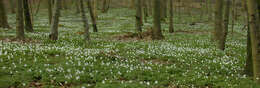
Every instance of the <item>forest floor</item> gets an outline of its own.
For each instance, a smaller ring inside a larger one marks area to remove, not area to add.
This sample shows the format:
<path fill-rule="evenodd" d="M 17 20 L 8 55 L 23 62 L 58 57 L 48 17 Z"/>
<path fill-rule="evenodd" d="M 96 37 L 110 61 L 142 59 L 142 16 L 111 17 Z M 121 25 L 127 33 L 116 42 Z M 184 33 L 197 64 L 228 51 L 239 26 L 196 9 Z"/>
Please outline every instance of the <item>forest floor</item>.
<path fill-rule="evenodd" d="M 190 16 L 174 17 L 176 33 L 170 34 L 168 30 L 167 20 L 162 24 L 164 40 L 153 41 L 148 39 L 135 39 L 131 37 L 127 37 L 131 32 L 135 32 L 135 25 L 134 10 L 122 9 L 112 9 L 107 13 L 100 13 L 98 19 L 98 26 L 99 32 L 95 33 L 91 31 L 91 42 L 87 43 L 83 41 L 83 27 L 80 15 L 69 11 L 63 11 L 59 27 L 59 40 L 55 42 L 48 39 L 49 29 L 47 13 L 39 13 L 34 19 L 34 28 L 35 32 L 31 33 L 26 33 L 26 41 L 16 41 L 12 39 L 15 37 L 15 29 L 4 29 L 0 29 L 0 87 L 40 87 L 48 88 L 53 87 L 94 88 L 192 88 L 239 88 L 248 88 L 254 84 L 250 78 L 244 75 L 244 71 L 246 56 L 246 36 L 240 35 L 246 35 L 246 31 L 241 30 L 244 25 L 235 25 L 234 33 L 229 35 L 226 45 L 227 47 L 225 51 L 221 51 L 215 48 L 215 44 L 211 39 L 211 31 L 214 29 L 212 23 L 199 22 L 192 26 Z M 149 16 L 148 21 L 144 23 L 144 32 L 152 26 L 152 18 Z M 11 26 L 15 28 L 15 14 L 8 15 Z M 194 22 L 200 21 L 199 16 L 194 18 Z"/>

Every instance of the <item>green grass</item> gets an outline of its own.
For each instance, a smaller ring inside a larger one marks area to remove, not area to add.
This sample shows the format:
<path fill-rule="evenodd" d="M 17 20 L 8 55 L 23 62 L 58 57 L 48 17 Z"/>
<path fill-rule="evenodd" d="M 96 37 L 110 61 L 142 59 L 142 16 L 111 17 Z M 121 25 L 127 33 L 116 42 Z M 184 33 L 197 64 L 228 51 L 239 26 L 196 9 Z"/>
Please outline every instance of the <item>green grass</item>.
<path fill-rule="evenodd" d="M 59 30 L 59 40 L 55 42 L 48 40 L 49 27 L 46 13 L 39 13 L 34 22 L 35 33 L 26 33 L 26 37 L 33 39 L 38 42 L 25 43 L 0 41 L 0 84 L 4 87 L 12 86 L 21 87 L 28 87 L 36 82 L 41 84 L 42 87 L 48 88 L 53 87 L 68 86 L 74 88 L 162 88 L 173 88 L 177 87 L 184 88 L 189 88 L 193 87 L 198 88 L 210 87 L 219 88 L 242 88 L 257 87 L 250 78 L 243 74 L 245 64 L 246 52 L 246 37 L 241 35 L 246 35 L 246 31 L 241 31 L 242 25 L 236 25 L 235 33 L 228 36 L 226 52 L 221 51 L 215 48 L 214 42 L 210 40 L 212 35 L 210 33 L 213 29 L 212 23 L 200 23 L 193 26 L 189 24 L 190 17 L 184 16 L 180 20 L 175 15 L 175 30 L 194 31 L 203 31 L 207 33 L 193 33 L 179 32 L 172 34 L 168 33 L 168 24 L 162 23 L 163 32 L 165 39 L 160 41 L 142 40 L 131 40 L 121 41 L 114 39 L 114 36 L 123 34 L 126 32 L 135 32 L 135 18 L 134 20 L 135 11 L 122 8 L 120 9 L 111 9 L 109 13 L 103 14 L 99 13 L 98 25 L 99 31 L 98 33 L 91 32 L 91 43 L 87 44 L 83 40 L 83 36 L 76 33 L 83 31 L 83 25 L 79 14 L 64 12 L 62 14 Z M 0 39 L 6 38 L 15 37 L 15 29 L 10 30 L 4 30 L 0 29 L 1 34 Z M 9 15 L 9 23 L 15 28 L 15 14 Z M 148 22 L 143 25 L 145 29 L 152 26 L 152 19 L 150 16 Z M 194 22 L 199 21 L 198 17 L 195 16 Z"/>

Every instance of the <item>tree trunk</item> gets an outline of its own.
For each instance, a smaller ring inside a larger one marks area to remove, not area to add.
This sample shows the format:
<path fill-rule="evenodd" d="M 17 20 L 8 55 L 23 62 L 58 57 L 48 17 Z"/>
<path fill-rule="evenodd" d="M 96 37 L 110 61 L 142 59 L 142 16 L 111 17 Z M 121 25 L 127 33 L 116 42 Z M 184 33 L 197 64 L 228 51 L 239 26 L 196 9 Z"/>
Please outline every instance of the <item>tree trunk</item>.
<path fill-rule="evenodd" d="M 97 19 L 98 18 L 97 9 L 97 0 L 93 0 L 92 2 L 93 12 L 95 18 Z"/>
<path fill-rule="evenodd" d="M 224 33 L 224 29 L 223 25 L 224 27 L 223 22 L 224 24 L 223 19 L 223 0 L 217 0 L 216 3 L 215 18 L 215 39 L 217 42 L 217 48 L 222 49 L 220 50 L 224 50 L 224 47 L 222 43 L 223 43 L 222 36 L 223 38 Z"/>
<path fill-rule="evenodd" d="M 85 13 L 85 9 L 83 0 L 80 0 L 80 4 L 79 2 L 80 6 L 80 8 L 81 12 L 80 10 L 82 17 L 82 19 L 84 27 L 85 31 L 84 29 L 85 33 L 85 39 L 86 41 L 90 41 L 90 37 L 89 28 L 88 18 L 87 20 Z"/>
<path fill-rule="evenodd" d="M 253 65 L 253 71 L 254 79 L 259 85 L 260 81 L 259 79 L 260 75 L 260 26 L 259 28 L 260 21 L 259 16 L 258 5 L 260 5 L 259 3 L 257 6 L 257 1 L 255 0 L 247 0 L 248 11 L 249 21 L 250 34 L 251 42 L 252 51 Z"/>
<path fill-rule="evenodd" d="M 235 13 L 236 8 L 235 10 L 236 7 L 235 2 L 236 4 L 236 0 L 232 0 L 232 19 L 231 30 L 232 36 L 234 32 L 235 20 L 236 19 L 235 17 L 236 13 L 235 15 L 236 11 Z"/>
<path fill-rule="evenodd" d="M 52 20 L 52 0 L 48 0 L 48 14 L 49 20 L 49 24 L 51 24 Z"/>
<path fill-rule="evenodd" d="M 149 16 L 148 9 L 148 2 L 147 4 L 148 1 L 147 0 L 143 0 L 143 15 L 144 13 L 143 18 L 146 23 L 147 21 L 147 17 Z"/>
<path fill-rule="evenodd" d="M 224 23 L 223 28 L 224 26 L 223 35 L 224 36 L 220 36 L 221 38 L 220 43 L 221 41 L 220 45 L 220 49 L 222 50 L 225 50 L 225 46 L 226 40 L 228 33 L 228 29 L 229 21 L 230 13 L 229 15 L 230 11 L 230 7 L 231 1 L 230 0 L 226 0 L 225 8 L 226 6 L 225 10 L 224 19 Z"/>
<path fill-rule="evenodd" d="M 103 0 L 103 2 L 102 13 L 106 13 L 109 9 L 110 0 Z"/>
<path fill-rule="evenodd" d="M 28 3 L 29 5 L 28 0 L 23 0 L 24 13 L 25 27 L 26 31 L 31 32 L 35 31 L 33 29 L 33 27 L 31 17 L 29 6 Z"/>
<path fill-rule="evenodd" d="M 161 1 L 159 0 L 155 0 L 153 1 L 154 3 L 154 7 L 153 22 L 153 26 L 152 30 L 153 32 L 152 39 L 155 40 L 160 40 L 164 38 L 161 31 L 161 20 L 160 22 L 161 17 L 160 14 L 161 16 L 160 11 L 161 7 L 160 9 L 161 2 L 160 4 Z"/>
<path fill-rule="evenodd" d="M 61 0 L 55 0 L 54 9 L 54 11 L 51 24 L 51 32 L 49 36 L 51 40 L 58 40 L 58 27 L 60 14 L 61 4 Z"/>
<path fill-rule="evenodd" d="M 253 76 L 253 64 L 252 59 L 253 61 L 252 56 L 252 49 L 251 45 L 250 30 L 249 26 L 248 22 L 249 24 L 248 18 L 249 20 L 248 15 L 248 11 L 247 7 L 246 0 L 243 0 L 243 7 L 245 11 L 245 15 L 246 17 L 245 18 L 246 24 L 248 28 L 247 29 L 247 57 L 246 61 L 245 74 L 246 74 L 251 77 Z"/>
<path fill-rule="evenodd" d="M 247 57 L 246 61 L 245 74 L 246 74 L 251 77 L 253 76 L 253 64 L 252 59 L 253 61 L 252 56 L 252 50 L 251 41 L 252 43 L 250 36 L 250 30 L 248 27 L 247 40 Z"/>
<path fill-rule="evenodd" d="M 19 39 L 23 40 L 25 38 L 24 35 L 24 27 L 23 12 L 23 1 L 21 0 L 16 0 L 17 5 L 16 20 L 16 38 Z"/>
<path fill-rule="evenodd" d="M 93 32 L 98 32 L 96 21 L 95 15 L 93 11 L 93 6 L 91 5 L 91 1 L 93 0 L 88 0 L 87 3 L 88 3 L 88 7 L 92 21 L 93 28 Z"/>
<path fill-rule="evenodd" d="M 76 10 L 76 14 L 80 13 L 80 5 L 78 0 L 74 1 L 75 3 Z"/>
<path fill-rule="evenodd" d="M 14 1 L 15 0 L 8 0 L 10 1 L 9 4 L 11 11 L 11 13 L 15 13 L 16 12 L 15 7 L 16 9 L 16 5 Z"/>
<path fill-rule="evenodd" d="M 169 12 L 170 14 L 169 21 L 170 19 L 169 32 L 172 33 L 174 32 L 173 16 L 173 0 L 170 0 L 169 4 L 171 5 L 169 5 L 170 7 L 169 11 L 170 10 Z"/>
<path fill-rule="evenodd" d="M 136 29 L 138 33 L 142 32 L 142 11 L 141 0 L 135 0 L 136 2 L 136 7 L 135 5 L 136 9 Z"/>
<path fill-rule="evenodd" d="M 9 28 L 8 21 L 7 22 L 7 17 L 5 9 L 5 4 L 4 6 L 3 0 L 0 0 L 0 28 Z"/>
<path fill-rule="evenodd" d="M 160 1 L 161 6 L 160 4 L 161 10 L 160 9 L 161 16 L 161 20 L 165 20 L 166 17 L 167 19 L 167 3 L 166 5 L 167 1 L 168 0 L 160 0 L 161 2 Z"/>

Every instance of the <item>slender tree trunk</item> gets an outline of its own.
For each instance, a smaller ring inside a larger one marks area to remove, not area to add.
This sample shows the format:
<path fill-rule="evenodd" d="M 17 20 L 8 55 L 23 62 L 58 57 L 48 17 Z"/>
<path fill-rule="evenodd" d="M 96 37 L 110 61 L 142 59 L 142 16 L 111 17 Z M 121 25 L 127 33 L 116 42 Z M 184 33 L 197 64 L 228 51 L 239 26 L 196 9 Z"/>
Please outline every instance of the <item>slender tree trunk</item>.
<path fill-rule="evenodd" d="M 252 43 L 250 36 L 250 30 L 248 27 L 247 40 L 247 57 L 246 61 L 245 74 L 247 74 L 247 75 L 252 77 L 253 75 L 253 64 L 252 59 L 253 61 L 252 54 L 252 50 L 251 41 Z"/>
<path fill-rule="evenodd" d="M 170 17 L 169 18 L 170 22 L 169 31 L 171 33 L 175 32 L 174 31 L 173 18 L 173 0 L 170 0 L 169 4 L 171 5 L 169 5 L 170 7 L 169 11 L 170 9 L 169 13 L 170 11 Z"/>
<path fill-rule="evenodd" d="M 102 13 L 106 13 L 109 9 L 110 4 L 109 6 L 110 3 L 110 0 L 103 0 L 103 2 Z"/>
<path fill-rule="evenodd" d="M 28 3 L 29 5 L 28 0 L 23 0 L 24 14 L 25 23 L 25 27 L 26 31 L 31 32 L 35 31 L 33 29 L 33 27 L 31 17 L 29 6 Z"/>
<path fill-rule="evenodd" d="M 21 0 L 16 0 L 17 5 L 16 20 L 16 38 L 19 39 L 23 40 L 25 38 L 24 35 L 24 27 L 23 12 L 23 1 Z"/>
<path fill-rule="evenodd" d="M 141 0 L 135 0 L 136 2 L 136 7 L 135 5 L 136 9 L 136 29 L 138 33 L 142 32 L 142 11 Z"/>
<path fill-rule="evenodd" d="M 226 7 L 225 10 L 224 19 L 224 23 L 223 28 L 224 26 L 223 35 L 224 36 L 220 36 L 221 38 L 222 39 L 218 41 L 220 41 L 220 48 L 221 50 L 225 50 L 225 46 L 226 40 L 228 33 L 228 29 L 229 21 L 230 13 L 229 15 L 230 11 L 230 7 L 231 1 L 229 0 L 224 0 L 226 1 L 225 6 Z"/>
<path fill-rule="evenodd" d="M 148 7 L 147 3 L 148 5 L 147 0 L 143 0 L 143 14 L 144 12 L 143 18 L 145 22 L 147 22 L 147 18 L 149 15 L 148 11 Z"/>
<path fill-rule="evenodd" d="M 211 12 L 212 8 L 211 10 L 212 5 L 211 1 L 213 0 L 207 0 L 207 9 L 208 21 L 211 21 L 212 19 L 212 10 Z"/>
<path fill-rule="evenodd" d="M 90 41 L 90 37 L 89 28 L 88 18 L 87 20 L 85 13 L 85 8 L 83 2 L 84 4 L 83 0 L 80 0 L 80 8 L 81 12 L 80 10 L 82 17 L 82 19 L 84 27 L 85 31 L 84 29 L 85 33 L 85 39 L 86 41 Z"/>
<path fill-rule="evenodd" d="M 248 11 L 249 21 L 250 34 L 251 42 L 252 51 L 253 65 L 253 71 L 254 79 L 259 85 L 260 81 L 260 68 L 259 70 L 260 66 L 260 29 L 259 25 L 260 23 L 259 14 L 259 10 L 258 5 L 259 7 L 260 3 L 257 4 L 257 0 L 247 0 Z"/>
<path fill-rule="evenodd" d="M 49 36 L 51 40 L 58 40 L 58 27 L 60 14 L 61 4 L 61 0 L 55 0 L 54 9 L 54 11 L 51 24 L 51 32 Z"/>
<path fill-rule="evenodd" d="M 48 0 L 48 14 L 49 20 L 49 24 L 51 24 L 52 20 L 52 0 Z"/>
<path fill-rule="evenodd" d="M 93 28 L 93 32 L 98 32 L 96 21 L 96 20 L 93 10 L 93 6 L 91 4 L 91 0 L 89 0 L 87 1 L 90 14 L 92 21 Z"/>
<path fill-rule="evenodd" d="M 235 15 L 236 11 L 235 13 L 236 4 L 235 6 L 236 0 L 232 0 L 232 19 L 231 30 L 232 36 L 234 32 L 235 21 L 235 17 L 236 13 Z"/>
<path fill-rule="evenodd" d="M 161 2 L 160 1 L 161 6 L 160 4 L 161 10 L 160 9 L 161 16 L 161 20 L 165 20 L 166 17 L 167 19 L 167 3 L 166 5 L 167 1 L 168 0 L 160 0 Z"/>
<path fill-rule="evenodd" d="M 155 40 L 160 40 L 164 38 L 161 31 L 161 19 L 160 21 L 161 17 L 160 15 L 161 10 L 160 12 L 161 7 L 160 9 L 161 5 L 160 7 L 161 3 L 160 2 L 162 1 L 158 0 L 153 0 L 154 4 L 154 8 L 153 23 L 153 30 L 152 28 L 153 34 L 152 39 Z"/>
<path fill-rule="evenodd" d="M 98 18 L 97 9 L 97 0 L 93 0 L 92 2 L 93 12 L 95 18 L 97 19 Z"/>
<path fill-rule="evenodd" d="M 80 5 L 78 0 L 75 1 L 76 10 L 76 14 L 80 13 Z"/>
<path fill-rule="evenodd" d="M 9 25 L 7 19 L 7 15 L 5 10 L 5 6 L 3 2 L 3 0 L 0 0 L 0 28 L 9 28 Z"/>
<path fill-rule="evenodd" d="M 37 15 L 40 9 L 41 1 L 42 0 L 39 0 L 37 6 L 36 10 L 34 14 L 34 16 L 38 16 Z"/>
<path fill-rule="evenodd" d="M 68 9 L 67 4 L 67 0 L 63 0 L 61 1 L 62 3 L 62 9 L 63 9 L 67 10 Z"/>

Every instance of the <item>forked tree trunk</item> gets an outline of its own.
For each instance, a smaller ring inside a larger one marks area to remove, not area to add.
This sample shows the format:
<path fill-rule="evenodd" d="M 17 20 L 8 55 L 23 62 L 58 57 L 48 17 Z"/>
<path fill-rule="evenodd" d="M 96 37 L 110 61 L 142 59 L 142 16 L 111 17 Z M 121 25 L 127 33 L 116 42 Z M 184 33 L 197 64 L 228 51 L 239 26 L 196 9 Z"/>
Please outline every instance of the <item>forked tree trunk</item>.
<path fill-rule="evenodd" d="M 61 4 L 61 0 L 55 0 L 54 9 L 54 11 L 51 24 L 51 32 L 49 36 L 51 40 L 58 40 L 58 27 L 60 14 Z"/>
<path fill-rule="evenodd" d="M 224 26 L 223 31 L 223 33 L 220 37 L 222 38 L 218 41 L 220 41 L 220 48 L 221 50 L 225 50 L 225 45 L 228 33 L 228 29 L 229 21 L 230 13 L 229 15 L 230 11 L 230 7 L 231 1 L 229 0 L 225 0 L 226 4 L 225 2 L 225 8 L 224 19 L 224 23 L 223 28 Z"/>
<path fill-rule="evenodd" d="M 87 3 L 88 3 L 88 7 L 90 14 L 92 20 L 93 32 L 98 32 L 97 26 L 96 19 L 93 9 L 93 5 L 91 3 L 92 0 L 88 0 Z M 82 8 L 81 7 L 81 9 L 82 9 Z"/>
<path fill-rule="evenodd" d="M 80 8 L 81 12 L 80 10 L 82 17 L 82 19 L 84 27 L 85 34 L 83 35 L 85 35 L 85 39 L 86 41 L 90 41 L 90 37 L 89 28 L 88 18 L 87 20 L 85 13 L 85 8 L 83 2 L 84 4 L 83 0 L 80 0 Z"/>

